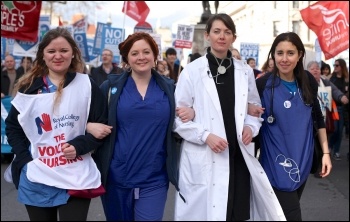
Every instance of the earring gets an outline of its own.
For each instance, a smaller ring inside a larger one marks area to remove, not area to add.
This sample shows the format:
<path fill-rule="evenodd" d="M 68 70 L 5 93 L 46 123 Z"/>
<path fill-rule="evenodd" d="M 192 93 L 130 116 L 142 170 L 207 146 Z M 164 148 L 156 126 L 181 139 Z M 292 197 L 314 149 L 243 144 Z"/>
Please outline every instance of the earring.
<path fill-rule="evenodd" d="M 74 56 L 73 54 L 72 58 L 76 57 Z"/>

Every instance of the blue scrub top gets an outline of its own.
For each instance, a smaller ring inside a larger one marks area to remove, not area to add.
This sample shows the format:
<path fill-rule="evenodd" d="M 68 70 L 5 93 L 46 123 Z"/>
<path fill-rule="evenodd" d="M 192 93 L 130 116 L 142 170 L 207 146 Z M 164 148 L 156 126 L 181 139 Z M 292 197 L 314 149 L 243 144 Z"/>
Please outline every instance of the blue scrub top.
<path fill-rule="evenodd" d="M 260 131 L 261 135 L 261 152 L 260 161 L 273 187 L 283 191 L 293 191 L 299 188 L 307 179 L 310 173 L 312 162 L 314 139 L 313 141 L 312 107 L 303 103 L 301 91 L 295 83 L 283 83 L 277 76 L 276 79 L 273 98 L 273 110 L 275 121 L 273 124 L 267 123 L 267 118 L 271 113 L 271 89 L 268 88 L 263 91 L 262 103 L 266 111 L 262 116 L 265 120 Z M 271 85 L 272 78 L 270 78 L 266 85 Z"/>
<path fill-rule="evenodd" d="M 130 188 L 156 186 L 162 184 L 167 183 L 168 179 L 166 169 L 166 133 L 170 118 L 170 104 L 169 99 L 165 92 L 160 89 L 153 76 L 150 80 L 144 99 L 143 99 L 138 91 L 135 83 L 131 76 L 129 76 L 121 94 L 117 106 L 117 134 L 113 157 L 111 162 L 108 182 L 117 186 L 125 188 Z"/>

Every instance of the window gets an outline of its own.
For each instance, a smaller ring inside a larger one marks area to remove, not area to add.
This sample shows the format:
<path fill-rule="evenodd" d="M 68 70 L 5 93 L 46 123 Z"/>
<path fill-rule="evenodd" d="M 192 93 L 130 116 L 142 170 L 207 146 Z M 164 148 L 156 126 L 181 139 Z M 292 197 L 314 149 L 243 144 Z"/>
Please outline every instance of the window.
<path fill-rule="evenodd" d="M 280 21 L 274 21 L 273 24 L 273 37 L 276 37 L 279 33 L 279 31 Z"/>
<path fill-rule="evenodd" d="M 292 31 L 297 34 L 300 35 L 300 21 L 292 21 Z"/>
<path fill-rule="evenodd" d="M 299 9 L 299 1 L 293 1 L 293 9 Z"/>

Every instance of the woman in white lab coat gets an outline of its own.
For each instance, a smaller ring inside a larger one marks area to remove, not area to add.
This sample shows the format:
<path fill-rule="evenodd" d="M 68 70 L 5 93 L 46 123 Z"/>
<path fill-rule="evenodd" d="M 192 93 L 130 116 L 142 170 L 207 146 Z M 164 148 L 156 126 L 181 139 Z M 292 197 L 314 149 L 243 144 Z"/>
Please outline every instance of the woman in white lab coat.
<path fill-rule="evenodd" d="M 184 139 L 181 146 L 181 154 L 179 172 L 179 191 L 175 201 L 175 220 L 200 220 L 204 221 L 219 220 L 285 220 L 282 210 L 264 171 L 255 156 L 252 138 L 257 135 L 261 125 L 261 118 L 247 115 L 247 103 L 261 104 L 255 83 L 253 70 L 242 61 L 232 58 L 229 48 L 236 39 L 236 33 L 235 26 L 231 18 L 226 14 L 216 14 L 209 19 L 206 28 L 205 37 L 211 44 L 205 55 L 189 64 L 185 68 L 180 74 L 175 93 L 176 107 L 192 107 L 195 111 L 195 119 L 184 124 L 178 116 L 175 121 L 175 131 Z"/>

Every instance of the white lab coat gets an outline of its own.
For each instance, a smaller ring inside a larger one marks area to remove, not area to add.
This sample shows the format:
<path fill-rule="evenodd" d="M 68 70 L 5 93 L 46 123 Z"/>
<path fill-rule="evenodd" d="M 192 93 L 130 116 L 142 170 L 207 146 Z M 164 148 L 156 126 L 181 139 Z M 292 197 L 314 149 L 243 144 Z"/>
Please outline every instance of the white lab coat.
<path fill-rule="evenodd" d="M 228 149 L 220 153 L 214 153 L 205 142 L 207 136 L 211 133 L 226 139 L 224 123 L 219 99 L 214 81 L 209 75 L 209 64 L 205 55 L 198 59 L 187 65 L 181 73 L 176 87 L 175 98 L 177 107 L 193 107 L 195 111 L 195 117 L 193 121 L 184 123 L 176 116 L 174 131 L 184 138 L 181 148 L 181 152 L 179 172 L 179 186 L 181 195 L 185 198 L 186 203 L 177 194 L 175 200 L 175 220 L 226 221 L 229 177 L 229 154 Z M 252 128 L 253 136 L 257 135 L 263 119 L 247 115 L 247 104 L 252 103 L 261 104 L 252 69 L 242 61 L 233 59 L 235 70 L 235 117 L 238 143 L 251 175 L 251 220 L 285 220 L 284 214 L 275 194 L 263 169 L 254 155 L 254 144 L 244 145 L 242 141 L 242 133 L 244 125 L 248 125 Z"/>

